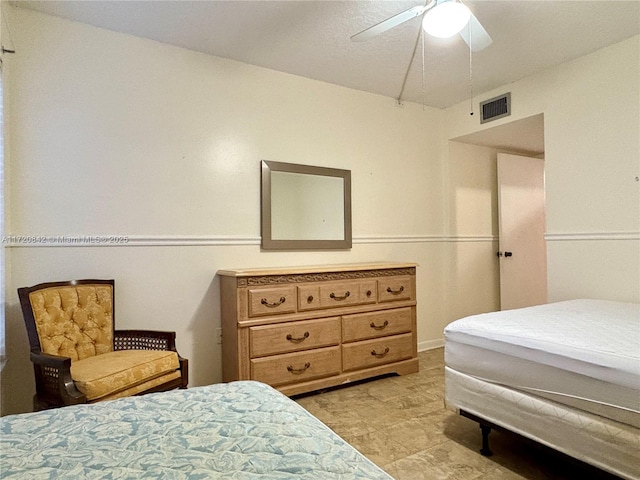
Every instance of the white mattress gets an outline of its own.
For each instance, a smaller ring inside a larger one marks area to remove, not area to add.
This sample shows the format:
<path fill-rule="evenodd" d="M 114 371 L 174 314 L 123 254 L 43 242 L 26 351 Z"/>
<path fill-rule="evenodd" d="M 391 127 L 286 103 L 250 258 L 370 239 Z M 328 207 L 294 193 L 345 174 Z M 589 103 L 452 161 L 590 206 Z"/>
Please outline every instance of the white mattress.
<path fill-rule="evenodd" d="M 476 315 L 458 320 L 448 325 L 445 330 L 445 362 L 448 367 L 481 380 L 519 390 L 635 426 L 640 428 L 640 304 L 624 303 L 596 300 L 573 300 L 526 308 Z"/>

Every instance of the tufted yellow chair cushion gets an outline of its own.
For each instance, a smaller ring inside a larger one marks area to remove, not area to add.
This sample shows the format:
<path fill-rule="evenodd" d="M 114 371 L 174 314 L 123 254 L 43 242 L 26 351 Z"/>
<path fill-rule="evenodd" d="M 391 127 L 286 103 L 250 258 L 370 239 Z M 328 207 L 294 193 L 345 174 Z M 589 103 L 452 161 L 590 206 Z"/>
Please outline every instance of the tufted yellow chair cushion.
<path fill-rule="evenodd" d="M 44 353 L 69 357 L 73 361 L 113 351 L 113 320 L 112 287 L 108 285 L 78 285 L 75 286 L 54 287 L 33 292 L 29 296 L 34 315 L 41 348 Z"/>
<path fill-rule="evenodd" d="M 162 379 L 161 383 L 180 377 L 178 356 L 176 352 L 163 350 L 120 350 L 71 362 L 71 375 L 78 390 L 85 394 L 89 402 L 103 400 L 107 397 L 116 398 L 118 393 L 169 374 L 170 377 Z"/>

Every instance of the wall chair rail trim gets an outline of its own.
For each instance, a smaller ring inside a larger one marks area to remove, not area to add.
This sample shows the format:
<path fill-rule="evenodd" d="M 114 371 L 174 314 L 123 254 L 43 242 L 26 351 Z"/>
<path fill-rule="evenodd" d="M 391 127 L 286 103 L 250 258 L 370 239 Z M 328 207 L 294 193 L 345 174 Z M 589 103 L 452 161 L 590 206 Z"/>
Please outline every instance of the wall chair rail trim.
<path fill-rule="evenodd" d="M 593 241 L 628 240 L 640 240 L 640 232 L 574 232 L 570 233 L 549 233 L 545 234 L 545 240 L 550 242 L 557 241 Z"/>
<path fill-rule="evenodd" d="M 3 246 L 7 248 L 34 248 L 65 247 L 69 248 L 86 247 L 123 247 L 146 246 L 252 246 L 261 244 L 261 238 L 250 236 L 174 236 L 160 235 L 156 236 L 132 235 L 38 235 L 6 234 L 2 239 Z M 493 242 L 498 240 L 496 235 L 416 235 L 414 236 L 365 236 L 352 238 L 354 244 L 424 243 L 479 242 Z"/>
<path fill-rule="evenodd" d="M 35 235 L 7 234 L 2 239 L 3 245 L 8 248 L 43 247 L 65 247 L 69 248 L 86 247 L 123 247 L 146 246 L 227 246 L 250 245 L 260 245 L 260 237 L 240 236 L 174 236 L 160 235 L 156 236 L 130 235 Z"/>
<path fill-rule="evenodd" d="M 452 242 L 491 242 L 499 240 L 496 235 L 417 235 L 415 236 L 372 236 L 354 237 L 353 243 L 365 244 L 386 243 L 435 243 L 439 242 L 443 243 Z"/>
<path fill-rule="evenodd" d="M 86 247 L 124 247 L 147 246 L 259 246 L 261 242 L 260 236 L 199 236 L 137 235 L 133 236 L 121 235 L 37 235 L 5 234 L 2 239 L 3 246 L 7 248 L 34 248 L 65 247 L 69 248 Z M 498 235 L 414 235 L 412 236 L 362 236 L 353 238 L 353 244 L 359 244 L 448 243 L 473 242 L 498 242 Z M 569 233 L 546 233 L 544 239 L 549 242 L 564 241 L 599 241 L 640 240 L 640 232 L 573 232 Z"/>

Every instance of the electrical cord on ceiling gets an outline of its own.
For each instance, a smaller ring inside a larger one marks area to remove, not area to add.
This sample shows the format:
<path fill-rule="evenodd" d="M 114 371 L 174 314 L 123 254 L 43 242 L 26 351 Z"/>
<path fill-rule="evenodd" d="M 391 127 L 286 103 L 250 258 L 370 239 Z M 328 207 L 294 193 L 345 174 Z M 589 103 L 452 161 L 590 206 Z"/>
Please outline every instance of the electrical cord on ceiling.
<path fill-rule="evenodd" d="M 470 116 L 474 116 L 473 93 L 473 74 L 472 61 L 473 57 L 472 50 L 472 33 L 471 28 L 472 30 L 471 21 L 468 24 L 468 35 L 469 39 L 468 43 L 469 49 L 469 74 L 470 96 Z"/>
<path fill-rule="evenodd" d="M 421 88 L 422 100 L 422 106 L 423 112 L 425 109 L 426 86 L 425 59 L 425 37 L 423 33 L 421 28 L 420 30 L 421 34 L 422 52 L 422 84 Z"/>
<path fill-rule="evenodd" d="M 422 64 L 423 72 L 423 109 L 424 107 L 425 98 L 424 87 L 424 47 L 424 36 L 422 32 L 422 25 L 419 30 L 418 35 L 416 39 L 411 57 L 405 73 L 400 93 L 396 100 L 398 105 L 402 105 L 402 98 L 410 70 L 415 58 L 419 42 L 422 38 L 423 58 L 423 66 Z M 430 4 L 433 0 L 425 0 L 425 7 Z"/>
<path fill-rule="evenodd" d="M 402 98 L 405 88 L 409 73 L 414 60 L 421 36 L 422 28 L 420 28 L 418 35 L 415 42 L 414 47 L 407 69 L 405 73 L 404 78 L 399 96 L 397 97 L 397 101 L 398 105 L 402 105 Z"/>

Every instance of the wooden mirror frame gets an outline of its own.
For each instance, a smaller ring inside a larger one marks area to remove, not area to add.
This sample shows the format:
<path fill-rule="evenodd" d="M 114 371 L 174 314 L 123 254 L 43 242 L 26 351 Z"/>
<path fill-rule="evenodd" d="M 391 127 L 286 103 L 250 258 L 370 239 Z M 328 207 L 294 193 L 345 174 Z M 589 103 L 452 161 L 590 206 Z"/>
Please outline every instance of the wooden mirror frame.
<path fill-rule="evenodd" d="M 350 249 L 352 245 L 351 204 L 351 172 L 347 170 L 262 160 L 261 165 L 261 245 L 263 250 L 299 250 Z M 343 202 L 344 208 L 343 217 L 344 221 L 343 228 L 343 238 L 334 240 L 312 239 L 272 239 L 272 187 L 271 172 L 282 172 L 342 178 L 343 182 Z"/>

